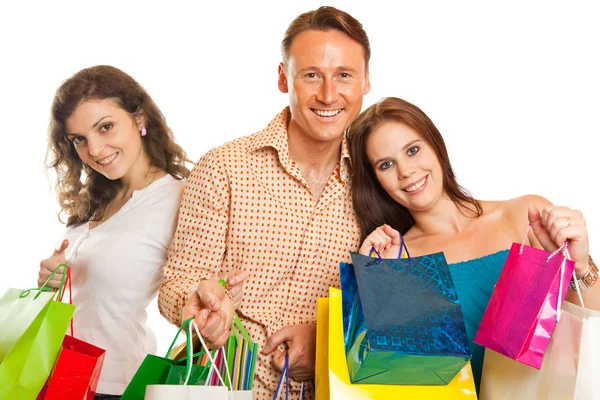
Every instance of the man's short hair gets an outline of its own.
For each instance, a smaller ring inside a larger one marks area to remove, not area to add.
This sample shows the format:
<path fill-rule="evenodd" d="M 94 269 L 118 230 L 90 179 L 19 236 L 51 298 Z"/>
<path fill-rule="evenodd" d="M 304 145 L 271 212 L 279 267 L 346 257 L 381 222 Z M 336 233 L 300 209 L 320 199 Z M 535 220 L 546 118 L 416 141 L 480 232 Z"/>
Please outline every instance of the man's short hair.
<path fill-rule="evenodd" d="M 367 35 L 361 23 L 349 14 L 333 7 L 327 6 L 323 6 L 315 10 L 300 14 L 288 27 L 281 44 L 282 57 L 284 66 L 287 67 L 287 63 L 289 58 L 289 52 L 293 41 L 296 36 L 305 31 L 312 30 L 326 31 L 329 30 L 337 30 L 342 32 L 357 42 L 363 47 L 366 67 L 368 69 L 371 52 L 369 40 Z"/>

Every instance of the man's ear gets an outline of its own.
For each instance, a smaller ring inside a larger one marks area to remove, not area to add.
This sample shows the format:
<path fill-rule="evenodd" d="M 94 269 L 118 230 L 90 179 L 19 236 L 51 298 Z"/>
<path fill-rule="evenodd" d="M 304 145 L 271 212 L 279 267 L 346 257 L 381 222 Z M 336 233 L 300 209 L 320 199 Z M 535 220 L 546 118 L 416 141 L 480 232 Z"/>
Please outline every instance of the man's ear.
<path fill-rule="evenodd" d="M 365 74 L 365 82 L 363 90 L 363 95 L 366 95 L 370 92 L 371 86 L 370 82 L 369 71 L 367 70 Z"/>
<path fill-rule="evenodd" d="M 283 63 L 280 63 L 278 69 L 278 86 L 279 90 L 283 93 L 288 93 L 288 83 L 285 68 Z"/>

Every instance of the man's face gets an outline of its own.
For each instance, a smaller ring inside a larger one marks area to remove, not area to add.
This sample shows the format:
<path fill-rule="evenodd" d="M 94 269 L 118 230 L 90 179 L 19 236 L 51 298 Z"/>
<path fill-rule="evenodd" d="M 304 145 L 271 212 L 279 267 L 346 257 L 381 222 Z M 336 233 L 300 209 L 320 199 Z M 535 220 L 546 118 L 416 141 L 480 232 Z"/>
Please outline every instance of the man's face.
<path fill-rule="evenodd" d="M 339 30 L 320 31 L 310 30 L 301 33 L 294 39 L 290 48 L 287 69 L 281 64 L 279 70 L 279 87 L 282 92 L 289 94 L 291 112 L 292 116 L 289 127 L 289 133 L 302 135 L 305 140 L 317 142 L 339 141 L 345 130 L 361 111 L 363 96 L 369 92 L 370 86 L 363 47 Z"/>

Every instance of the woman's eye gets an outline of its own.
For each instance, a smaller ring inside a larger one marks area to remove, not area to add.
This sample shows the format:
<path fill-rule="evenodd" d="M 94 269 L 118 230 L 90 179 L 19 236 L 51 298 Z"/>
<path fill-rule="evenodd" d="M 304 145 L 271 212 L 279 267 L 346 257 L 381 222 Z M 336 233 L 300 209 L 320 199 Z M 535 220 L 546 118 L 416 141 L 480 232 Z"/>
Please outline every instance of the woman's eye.
<path fill-rule="evenodd" d="M 383 170 L 390 168 L 393 164 L 391 161 L 385 161 L 380 164 L 380 169 Z"/>
<path fill-rule="evenodd" d="M 102 125 L 100 129 L 102 132 L 106 132 L 112 129 L 113 125 L 112 123 L 109 123 Z"/>
<path fill-rule="evenodd" d="M 414 146 L 408 149 L 408 155 L 410 156 L 414 155 L 419 152 L 419 148 L 418 146 Z"/>

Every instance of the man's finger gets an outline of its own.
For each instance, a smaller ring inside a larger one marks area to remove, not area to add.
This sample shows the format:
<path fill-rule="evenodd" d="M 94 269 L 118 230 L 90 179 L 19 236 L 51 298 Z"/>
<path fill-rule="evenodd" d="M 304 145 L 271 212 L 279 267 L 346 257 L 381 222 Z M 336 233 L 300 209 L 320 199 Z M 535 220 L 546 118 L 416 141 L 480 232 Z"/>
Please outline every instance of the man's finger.
<path fill-rule="evenodd" d="M 288 335 L 288 330 L 286 326 L 279 331 L 268 337 L 265 346 L 261 351 L 262 354 L 268 354 L 272 352 L 281 344 L 285 342 L 291 338 Z"/>
<path fill-rule="evenodd" d="M 274 353 L 273 355 L 272 366 L 278 370 L 278 371 L 282 371 L 284 367 L 285 361 L 285 355 L 280 351 L 282 350 L 277 349 Z"/>
<path fill-rule="evenodd" d="M 201 301 L 203 305 L 209 308 L 214 311 L 220 310 L 221 304 L 216 292 L 220 287 L 219 283 L 211 280 L 206 280 L 201 282 L 198 288 L 197 292 Z"/>
<path fill-rule="evenodd" d="M 249 277 L 249 272 L 245 271 L 242 271 L 234 276 L 228 281 L 227 286 L 228 289 L 232 288 L 232 287 L 241 283 Z"/>

